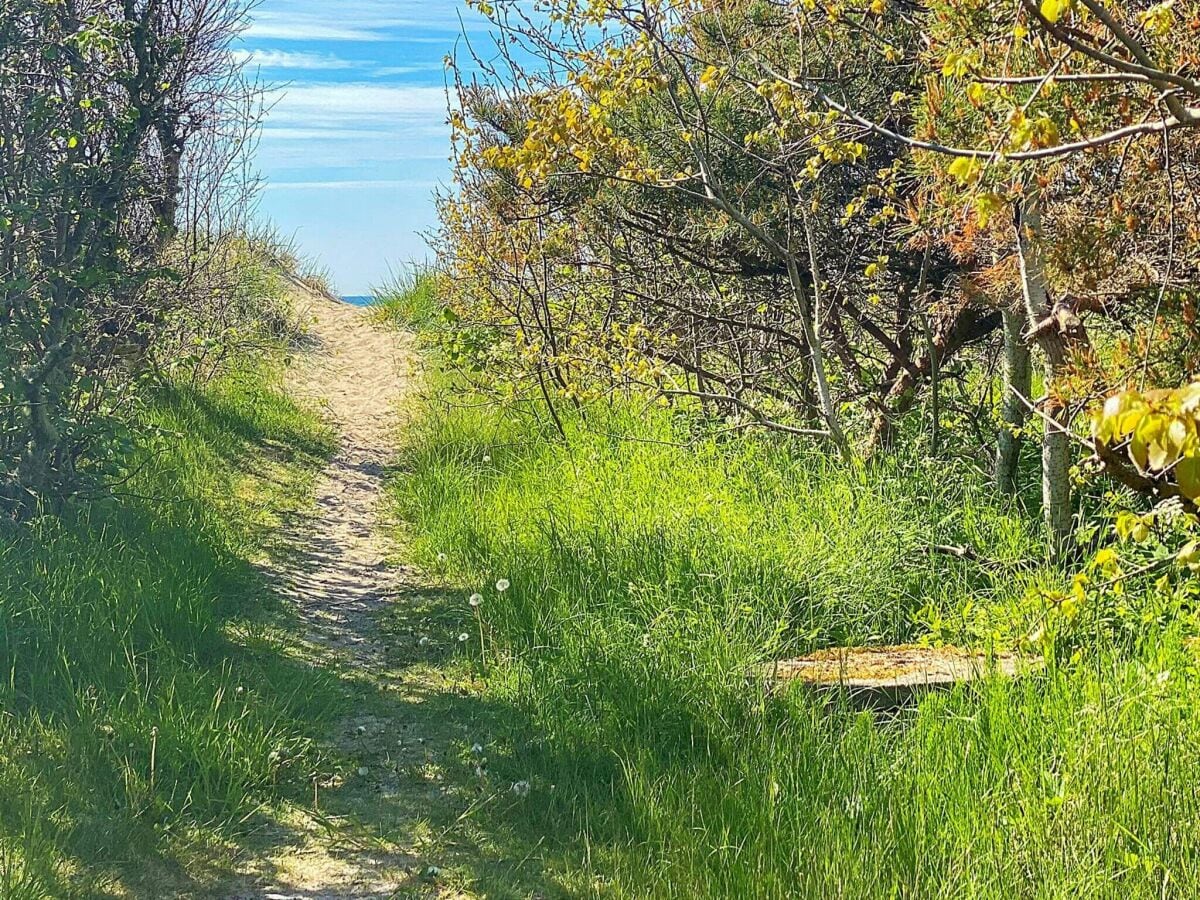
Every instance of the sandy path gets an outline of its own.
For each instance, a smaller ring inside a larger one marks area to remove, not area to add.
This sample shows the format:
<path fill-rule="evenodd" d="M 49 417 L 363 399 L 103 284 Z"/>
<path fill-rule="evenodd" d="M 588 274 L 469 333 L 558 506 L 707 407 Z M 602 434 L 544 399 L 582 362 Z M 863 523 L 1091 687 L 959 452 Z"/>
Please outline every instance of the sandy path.
<path fill-rule="evenodd" d="M 394 692 L 405 688 L 390 668 L 378 615 L 404 590 L 412 590 L 412 574 L 386 563 L 390 541 L 381 519 L 385 469 L 394 452 L 399 407 L 414 381 L 418 361 L 409 336 L 372 323 L 363 311 L 326 297 L 297 291 L 297 308 L 309 328 L 306 344 L 297 354 L 289 374 L 290 388 L 297 396 L 320 405 L 339 433 L 340 446 L 316 486 L 314 512 L 287 535 L 291 553 L 270 571 L 280 593 L 295 605 L 313 663 Z M 268 849 L 240 860 L 240 886 L 225 895 L 233 900 L 333 900 L 394 897 L 411 879 L 416 859 L 398 848 L 362 842 L 352 830 L 356 824 L 293 807 L 286 820 L 264 830 Z M 340 746 L 366 730 L 349 709 L 330 742 Z M 383 755 L 376 749 L 359 755 L 372 771 L 385 768 Z M 346 789 L 343 778 L 319 785 L 332 793 Z"/>
<path fill-rule="evenodd" d="M 379 506 L 385 469 L 394 451 L 399 404 L 413 383 L 417 359 L 406 334 L 375 326 L 360 309 L 316 295 L 298 297 L 299 312 L 309 325 L 308 345 L 291 370 L 291 389 L 299 396 L 322 405 L 340 434 L 340 447 L 316 488 L 314 520 L 291 538 L 298 556 L 279 573 L 280 592 L 292 599 L 310 630 L 306 637 L 367 674 L 382 670 L 383 657 L 375 617 L 394 591 L 397 573 L 385 565 L 387 542 L 379 527 Z"/>

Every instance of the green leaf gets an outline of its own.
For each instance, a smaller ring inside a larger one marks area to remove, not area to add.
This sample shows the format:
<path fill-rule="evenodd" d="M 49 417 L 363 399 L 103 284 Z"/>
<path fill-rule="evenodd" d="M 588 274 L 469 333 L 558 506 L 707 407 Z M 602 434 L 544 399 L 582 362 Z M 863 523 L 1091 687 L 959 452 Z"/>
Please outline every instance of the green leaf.
<path fill-rule="evenodd" d="M 1004 209 L 1007 205 L 1005 198 L 999 194 L 993 192 L 981 194 L 977 197 L 974 204 L 980 226 L 985 227 L 994 215 Z"/>
<path fill-rule="evenodd" d="M 1193 501 L 1200 498 L 1200 457 L 1190 456 L 1179 461 L 1175 468 L 1175 476 L 1180 489 L 1184 496 Z"/>

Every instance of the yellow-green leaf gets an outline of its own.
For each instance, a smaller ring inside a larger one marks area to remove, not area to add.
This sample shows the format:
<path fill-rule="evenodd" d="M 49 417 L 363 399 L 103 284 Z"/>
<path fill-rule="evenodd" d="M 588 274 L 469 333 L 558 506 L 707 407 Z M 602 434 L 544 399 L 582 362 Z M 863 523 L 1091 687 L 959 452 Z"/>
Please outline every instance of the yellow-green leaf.
<path fill-rule="evenodd" d="M 1194 501 L 1200 498 L 1200 458 L 1193 456 L 1183 458 L 1174 469 L 1178 485 L 1182 494 L 1189 499 Z"/>
<path fill-rule="evenodd" d="M 1055 23 L 1070 9 L 1073 4 L 1073 0 L 1042 0 L 1040 7 L 1041 15 L 1050 22 Z"/>
<path fill-rule="evenodd" d="M 979 195 L 975 201 L 975 208 L 980 226 L 985 228 L 993 216 L 1004 209 L 1007 205 L 1005 198 L 999 194 L 993 192 Z"/>
<path fill-rule="evenodd" d="M 961 184 L 966 185 L 974 183 L 978 179 L 982 166 L 975 157 L 958 157 L 948 165 L 948 173 L 954 177 Z"/>

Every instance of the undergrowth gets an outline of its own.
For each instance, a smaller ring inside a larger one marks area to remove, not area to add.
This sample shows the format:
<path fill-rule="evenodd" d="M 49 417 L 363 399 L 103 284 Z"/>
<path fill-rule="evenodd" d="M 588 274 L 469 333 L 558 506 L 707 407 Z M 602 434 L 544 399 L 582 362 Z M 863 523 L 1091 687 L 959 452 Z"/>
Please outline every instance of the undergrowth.
<path fill-rule="evenodd" d="M 856 711 L 845 698 L 816 699 L 799 688 L 768 692 L 756 672 L 764 661 L 838 644 L 952 641 L 986 649 L 1017 646 L 1045 613 L 1044 589 L 1061 587 L 1065 575 L 1040 562 L 1038 522 L 1018 504 L 998 501 L 980 473 L 957 463 L 898 457 L 854 470 L 830 464 L 801 446 L 765 437 L 724 442 L 687 418 L 628 402 L 565 417 L 565 440 L 530 409 L 485 407 L 474 398 L 437 390 L 414 428 L 392 491 L 424 561 L 463 584 L 462 614 L 488 694 L 520 711 L 494 741 L 498 772 L 533 786 L 518 815 L 534 843 L 557 849 L 574 862 L 566 881 L 603 897 L 950 897 L 1193 896 L 1200 892 L 1197 682 L 1194 656 L 1170 629 L 1147 632 L 1133 645 L 1096 640 L 1017 683 L 986 679 L 887 716 Z M 930 551 L 940 544 L 970 546 L 980 559 L 959 559 Z M 478 630 L 466 594 L 481 594 Z"/>

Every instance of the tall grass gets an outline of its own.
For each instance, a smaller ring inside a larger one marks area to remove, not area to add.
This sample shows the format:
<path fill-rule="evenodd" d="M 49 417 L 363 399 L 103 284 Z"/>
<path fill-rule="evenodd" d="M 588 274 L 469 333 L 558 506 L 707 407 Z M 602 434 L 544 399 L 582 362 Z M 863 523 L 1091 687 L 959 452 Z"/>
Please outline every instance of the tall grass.
<path fill-rule="evenodd" d="M 172 846 L 221 834 L 237 823 L 304 764 L 311 748 L 305 735 L 333 701 L 332 686 L 277 653 L 271 596 L 254 564 L 262 558 L 282 518 L 305 503 L 310 480 L 331 447 L 331 438 L 315 417 L 297 408 L 276 388 L 273 370 L 260 367 L 231 374 L 202 389 L 164 390 L 142 418 L 143 443 L 130 462 L 135 473 L 113 499 L 92 502 L 30 523 L 0 525 L 0 863 L 0 895 L 6 898 L 91 896 L 122 888 L 144 897 L 155 893 L 130 883 L 156 867 Z"/>
<path fill-rule="evenodd" d="M 373 310 L 378 321 L 400 327 L 429 331 L 444 327 L 446 323 L 444 306 L 439 300 L 436 287 L 436 273 L 431 267 L 421 264 L 413 264 L 392 273 L 386 282 L 372 291 L 376 299 Z"/>
<path fill-rule="evenodd" d="M 816 699 L 799 688 L 770 693 L 753 674 L 761 661 L 832 644 L 947 638 L 979 646 L 1016 644 L 1039 614 L 1036 586 L 1056 584 L 1062 576 L 1037 564 L 1039 541 L 1034 518 L 997 501 L 980 476 L 963 467 L 897 459 L 857 471 L 829 465 L 814 453 L 769 439 L 691 440 L 695 424 L 640 408 L 595 409 L 569 421 L 566 442 L 519 409 L 487 410 L 469 402 L 432 403 L 415 429 L 394 488 L 398 511 L 411 523 L 419 549 L 431 563 L 441 553 L 468 591 L 484 593 L 482 657 L 489 693 L 520 711 L 498 743 L 509 748 L 502 771 L 534 785 L 522 814 L 530 834 L 574 859 L 572 881 L 599 895 L 637 897 L 945 897 L 1194 896 L 1200 893 L 1200 760 L 1195 658 L 1171 637 L 1147 642 L 1132 659 L 1106 646 L 1020 682 L 965 686 L 889 717 L 857 712 L 844 699 Z M 928 553 L 930 544 L 969 544 L 991 563 L 983 565 Z"/>

